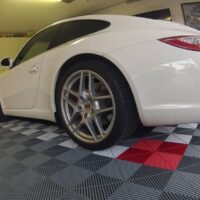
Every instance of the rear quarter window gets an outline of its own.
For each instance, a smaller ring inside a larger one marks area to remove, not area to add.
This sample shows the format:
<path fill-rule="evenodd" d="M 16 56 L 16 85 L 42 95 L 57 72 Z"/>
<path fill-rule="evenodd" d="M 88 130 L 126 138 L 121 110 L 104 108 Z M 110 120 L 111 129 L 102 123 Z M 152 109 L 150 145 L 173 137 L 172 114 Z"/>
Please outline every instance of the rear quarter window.
<path fill-rule="evenodd" d="M 79 38 L 96 32 L 103 30 L 109 27 L 110 26 L 110 22 L 98 20 L 79 20 L 75 21 L 72 21 L 66 22 L 62 24 L 59 32 L 56 38 L 55 46 L 57 46 L 65 43 Z"/>

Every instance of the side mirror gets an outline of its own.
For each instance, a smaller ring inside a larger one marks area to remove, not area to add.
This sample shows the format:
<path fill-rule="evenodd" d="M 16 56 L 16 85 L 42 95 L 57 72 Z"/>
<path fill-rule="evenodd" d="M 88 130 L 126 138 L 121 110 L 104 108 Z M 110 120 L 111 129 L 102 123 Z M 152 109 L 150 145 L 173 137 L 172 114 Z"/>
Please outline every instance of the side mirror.
<path fill-rule="evenodd" d="M 1 65 L 9 68 L 12 67 L 13 63 L 13 60 L 12 59 L 8 57 L 9 58 L 3 58 L 5 59 L 1 60 L 1 64 L 0 62 Z"/>

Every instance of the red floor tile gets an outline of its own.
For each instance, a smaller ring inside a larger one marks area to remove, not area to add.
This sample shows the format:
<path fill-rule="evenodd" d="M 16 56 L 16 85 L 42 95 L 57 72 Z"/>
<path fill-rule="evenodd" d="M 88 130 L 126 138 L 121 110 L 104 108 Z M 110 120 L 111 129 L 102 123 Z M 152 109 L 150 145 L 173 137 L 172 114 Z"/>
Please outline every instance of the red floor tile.
<path fill-rule="evenodd" d="M 153 153 L 147 160 L 146 160 L 144 164 L 147 165 L 154 167 L 156 167 L 169 170 L 176 170 L 182 158 L 182 156 L 181 155 L 177 155 L 168 153 L 158 152 Z"/>
<path fill-rule="evenodd" d="M 143 150 L 154 152 L 155 151 L 163 144 L 163 141 L 152 140 L 148 139 L 140 139 L 142 140 L 138 140 L 140 141 L 131 146 L 131 148 Z"/>
<path fill-rule="evenodd" d="M 118 159 L 122 160 L 131 161 L 129 162 L 143 163 L 151 156 L 152 152 L 141 150 L 133 149 L 131 148 L 129 149 L 118 157 Z"/>
<path fill-rule="evenodd" d="M 188 145 L 186 144 L 181 144 L 168 142 L 164 142 L 158 149 L 159 152 L 163 152 L 167 153 L 176 154 L 183 155 Z"/>

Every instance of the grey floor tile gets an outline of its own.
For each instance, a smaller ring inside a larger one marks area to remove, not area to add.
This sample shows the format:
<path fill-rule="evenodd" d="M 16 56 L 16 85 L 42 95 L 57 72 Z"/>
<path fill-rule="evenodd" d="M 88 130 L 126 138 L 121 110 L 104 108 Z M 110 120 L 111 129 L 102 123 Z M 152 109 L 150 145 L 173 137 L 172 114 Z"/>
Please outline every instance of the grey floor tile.
<path fill-rule="evenodd" d="M 91 152 L 87 150 L 77 149 L 72 149 L 56 157 L 55 158 L 68 163 L 69 164 L 73 164 L 78 161 L 87 156 L 90 154 L 91 154 Z"/>
<path fill-rule="evenodd" d="M 93 172 L 77 167 L 72 165 L 73 166 L 70 166 L 53 175 L 51 178 L 56 183 L 66 187 L 71 186 L 75 186 L 81 183 L 87 179 L 89 177 L 93 175 Z"/>
<path fill-rule="evenodd" d="M 35 168 L 36 171 L 45 176 L 51 176 L 56 173 L 69 166 L 68 165 L 68 164 L 62 161 L 56 159 L 52 159 L 40 165 Z"/>
<path fill-rule="evenodd" d="M 152 188 L 162 190 L 166 186 L 169 181 L 171 177 L 174 172 L 172 171 L 165 170 L 157 168 L 155 168 L 147 166 L 143 166 L 139 168 L 139 169 L 134 175 L 130 177 L 129 181 L 133 183 L 138 184 L 143 186 Z"/>
<path fill-rule="evenodd" d="M 4 152 L 5 152 L 10 155 L 12 155 L 16 153 L 20 152 L 26 149 L 26 147 L 24 147 L 24 146 L 20 144 L 17 144 L 13 146 L 4 150 Z"/>
<path fill-rule="evenodd" d="M 19 161 L 22 160 L 23 160 L 36 154 L 36 153 L 38 153 L 33 150 L 26 148 L 28 149 L 25 149 L 12 155 L 12 157 Z"/>
<path fill-rule="evenodd" d="M 175 172 L 166 186 L 164 190 L 167 192 L 175 193 L 177 194 L 189 196 L 196 198 L 200 198 L 200 189 L 199 191 L 200 185 L 200 175 L 193 174 L 184 172 L 177 172 L 179 171 Z"/>
<path fill-rule="evenodd" d="M 86 157 L 82 159 L 75 163 L 75 165 L 86 169 L 92 171 L 96 171 L 100 169 L 113 160 L 111 159 L 106 157 L 93 154 L 91 154 Z"/>
<path fill-rule="evenodd" d="M 26 189 L 24 188 L 30 187 L 39 183 L 40 182 L 44 181 L 46 178 L 44 176 L 33 170 L 30 170 L 30 169 L 14 177 L 13 179 L 9 180 L 10 186 L 11 184 L 14 189 L 15 187 L 15 189 L 20 191 Z"/>
<path fill-rule="evenodd" d="M 126 180 L 127 179 L 135 173 L 142 165 L 142 164 L 135 163 L 131 163 L 126 161 L 116 160 L 115 159 L 113 160 L 107 164 L 102 168 L 98 171 L 98 173 L 115 178 L 124 179 Z"/>
<path fill-rule="evenodd" d="M 161 196 L 162 191 L 160 190 L 155 189 L 138 185 L 131 183 L 126 183 L 120 187 L 114 194 L 112 194 L 110 198 L 107 199 L 110 200 L 148 200 L 159 200 L 160 194 Z"/>
<path fill-rule="evenodd" d="M 22 163 L 26 166 L 32 168 L 33 168 L 42 164 L 51 159 L 50 157 L 39 153 L 36 154 L 31 156 L 23 160 L 21 160 L 21 164 Z"/>
<path fill-rule="evenodd" d="M 27 200 L 55 200 L 57 199 L 66 192 L 67 189 L 57 184 L 50 180 L 47 179 L 33 186 L 26 188 L 23 192 L 22 190 L 21 195 L 25 196 Z"/>
<path fill-rule="evenodd" d="M 111 196 L 123 183 L 120 179 L 117 179 L 105 176 L 98 174 L 93 174 L 95 175 L 91 176 L 75 188 L 76 192 L 85 196 L 88 198 L 98 200 L 105 200 Z"/>

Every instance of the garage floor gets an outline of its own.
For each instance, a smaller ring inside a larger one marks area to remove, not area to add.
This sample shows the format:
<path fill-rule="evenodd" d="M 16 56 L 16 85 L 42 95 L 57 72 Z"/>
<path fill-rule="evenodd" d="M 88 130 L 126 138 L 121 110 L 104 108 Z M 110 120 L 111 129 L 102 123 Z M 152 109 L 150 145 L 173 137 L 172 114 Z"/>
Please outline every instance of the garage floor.
<path fill-rule="evenodd" d="M 26 199 L 43 200 L 103 200 L 105 199 L 114 200 L 171 199 L 181 200 L 188 199 L 200 199 L 200 126 L 197 124 L 186 124 L 177 126 L 159 127 L 152 129 L 140 129 L 135 136 L 122 143 L 107 150 L 94 152 L 83 149 L 79 147 L 69 139 L 65 133 L 54 125 L 44 122 L 13 119 L 8 122 L 0 124 L 0 200 L 22 200 Z"/>

